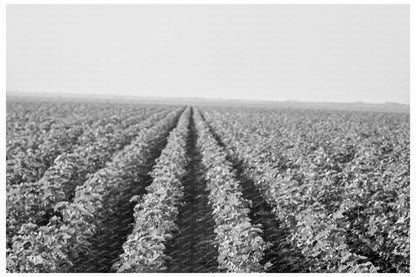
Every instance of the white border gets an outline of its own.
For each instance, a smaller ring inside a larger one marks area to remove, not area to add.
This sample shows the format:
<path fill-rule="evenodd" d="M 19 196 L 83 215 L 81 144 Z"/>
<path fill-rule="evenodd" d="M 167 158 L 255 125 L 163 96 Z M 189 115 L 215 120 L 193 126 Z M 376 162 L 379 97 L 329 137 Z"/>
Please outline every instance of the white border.
<path fill-rule="evenodd" d="M 65 0 L 46 0 L 42 1 L 28 0 L 0 0 L 0 83 L 3 89 L 0 96 L 1 106 L 0 110 L 1 124 L 2 128 L 0 132 L 0 153 L 1 157 L 0 164 L 1 168 L 0 175 L 1 184 L 3 185 L 0 197 L 2 205 L 1 214 L 1 228 L 0 243 L 5 246 L 5 227 L 6 209 L 5 186 L 6 166 L 5 161 L 6 149 L 6 108 L 6 5 L 9 4 L 410 4 L 410 30 L 411 38 L 410 49 L 411 53 L 410 70 L 410 105 L 411 113 L 410 117 L 411 135 L 411 184 L 414 184 L 416 179 L 415 166 L 415 160 L 416 156 L 414 142 L 416 135 L 415 127 L 416 125 L 416 111 L 415 104 L 416 98 L 414 85 L 416 76 L 415 71 L 415 62 L 416 2 L 410 0 L 406 1 L 399 0 L 395 1 L 389 0 L 366 0 L 360 1 L 354 0 L 350 1 L 340 0 L 325 1 L 303 0 L 284 1 L 274 0 L 224 0 L 220 1 L 216 0 L 209 1 L 197 0 L 176 1 L 160 0 L 148 1 L 150 0 L 86 0 L 82 1 L 78 0 L 71 1 Z M 415 205 L 411 204 L 411 272 L 415 274 L 416 270 L 412 267 L 416 266 L 416 253 L 414 245 L 415 241 Z M 6 272 L 5 257 L 4 249 L 0 256 L 0 274 Z M 408 276 L 411 274 L 383 274 L 383 276 Z M 94 276 L 97 274 L 81 274 L 71 273 L 77 276 Z M 258 276 L 263 274 L 238 274 L 238 276 Z M 415 189 L 411 187 L 411 199 L 415 199 Z M 303 273 L 309 276 L 320 276 L 324 274 Z M 119 276 L 124 274 L 109 273 L 105 276 Z M 362 274 L 339 274 L 343 276 L 358 276 Z M 35 276 L 52 276 L 50 272 L 47 274 L 38 274 Z M 140 276 L 155 276 L 159 274 L 140 274 Z M 286 273 L 284 274 L 278 274 L 280 276 L 293 276 L 295 275 Z M 184 274 L 168 274 L 171 276 L 181 276 Z M 190 274 L 193 276 L 201 276 L 207 274 Z M 63 276 L 68 274 L 52 274 L 58 276 Z M 302 273 L 296 273 L 297 276 Z M 267 274 L 270 275 L 277 275 L 277 274 Z"/>
<path fill-rule="evenodd" d="M 416 152 L 415 146 L 416 132 L 415 128 L 416 124 L 416 115 L 415 104 L 416 100 L 415 89 L 415 77 L 416 79 L 415 71 L 416 73 L 415 49 L 416 45 L 415 40 L 416 9 L 416 5 L 414 2 L 410 7 L 410 127 L 410 148 L 411 154 L 410 171 L 410 204 L 411 222 L 410 227 L 411 237 L 410 235 L 411 243 L 411 270 L 410 272 L 414 273 L 416 272 L 413 267 L 416 265 L 416 249 L 414 244 L 415 242 L 415 205 L 412 204 L 412 199 L 414 200 L 416 196 L 416 190 L 411 186 L 415 184 L 416 177 L 415 166 Z"/>

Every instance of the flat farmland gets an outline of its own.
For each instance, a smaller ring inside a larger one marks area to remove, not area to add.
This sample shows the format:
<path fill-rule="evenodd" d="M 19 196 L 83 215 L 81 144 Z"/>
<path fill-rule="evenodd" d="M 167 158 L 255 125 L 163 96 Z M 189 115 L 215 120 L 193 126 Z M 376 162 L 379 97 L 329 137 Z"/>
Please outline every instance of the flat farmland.
<path fill-rule="evenodd" d="M 408 113 L 333 110 L 316 108 L 226 106 L 214 105 L 179 105 L 41 100 L 31 101 L 23 98 L 7 99 L 6 142 L 7 239 L 6 258 L 8 272 L 259 272 L 410 272 L 410 119 Z"/>

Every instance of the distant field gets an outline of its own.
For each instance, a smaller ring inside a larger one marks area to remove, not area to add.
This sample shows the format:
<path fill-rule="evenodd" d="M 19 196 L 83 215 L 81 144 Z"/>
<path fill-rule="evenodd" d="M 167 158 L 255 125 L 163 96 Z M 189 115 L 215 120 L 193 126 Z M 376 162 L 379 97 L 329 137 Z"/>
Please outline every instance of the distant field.
<path fill-rule="evenodd" d="M 269 109 L 310 109 L 356 111 L 385 112 L 410 113 L 410 105 L 389 102 L 383 103 L 376 103 L 354 102 L 350 103 L 324 102 L 281 101 L 251 100 L 225 99 L 197 98 L 185 98 L 177 97 L 173 98 L 145 97 L 126 95 L 106 95 L 84 94 L 71 94 L 59 93 L 57 97 L 57 93 L 42 93 L 7 91 L 7 99 L 13 99 L 20 98 L 24 100 L 30 98 L 35 100 L 39 99 L 57 101 L 69 101 L 108 102 L 150 104 L 157 104 L 203 106 L 248 107 L 253 107 Z"/>
<path fill-rule="evenodd" d="M 23 97 L 7 98 L 7 142 L 6 155 L 7 220 L 7 272 L 410 272 L 410 120 L 408 112 L 364 111 L 365 105 L 353 111 L 323 108 L 318 105 L 275 105 L 227 106 L 210 103 L 199 105 L 176 105 L 103 101 L 36 100 Z"/>

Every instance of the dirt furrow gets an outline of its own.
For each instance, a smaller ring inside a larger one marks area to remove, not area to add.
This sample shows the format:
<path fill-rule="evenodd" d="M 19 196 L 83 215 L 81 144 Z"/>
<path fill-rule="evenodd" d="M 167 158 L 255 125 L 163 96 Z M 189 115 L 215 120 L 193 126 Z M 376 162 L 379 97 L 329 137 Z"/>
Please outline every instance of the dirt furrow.
<path fill-rule="evenodd" d="M 236 174 L 236 178 L 240 183 L 242 187 L 243 197 L 252 202 L 252 204 L 249 215 L 253 225 L 261 224 L 263 232 L 261 236 L 264 241 L 269 243 L 269 246 L 262 261 L 263 265 L 268 265 L 267 272 L 272 273 L 299 272 L 299 268 L 303 267 L 304 272 L 307 271 L 306 265 L 302 261 L 302 254 L 287 242 L 286 238 L 289 234 L 289 230 L 285 229 L 276 217 L 272 209 L 266 202 L 260 192 L 256 188 L 254 181 L 246 173 L 242 161 L 240 161 L 230 153 L 228 148 L 224 143 L 221 138 L 210 125 L 208 121 L 202 116 L 209 127 L 211 132 L 219 145 L 225 149 L 228 153 L 227 158 L 232 164 Z"/>
<path fill-rule="evenodd" d="M 127 185 L 123 190 L 123 197 L 112 209 L 112 213 L 108 214 L 103 225 L 112 227 L 104 228 L 105 232 L 97 234 L 92 240 L 93 246 L 91 253 L 93 254 L 85 260 L 78 260 L 75 267 L 80 269 L 81 272 L 112 272 L 111 266 L 118 260 L 119 256 L 123 251 L 122 246 L 133 229 L 134 217 L 133 217 L 135 202 L 130 202 L 131 197 L 138 195 L 142 195 L 146 193 L 145 188 L 152 183 L 152 178 L 149 174 L 167 143 L 168 134 L 163 139 L 158 142 L 157 147 L 153 148 L 150 156 L 147 161 L 146 166 L 140 173 L 135 174 L 136 180 L 126 181 Z M 172 126 L 169 132 L 176 127 L 179 117 L 179 115 Z M 109 194 L 107 198 L 112 198 Z"/>
<path fill-rule="evenodd" d="M 167 264 L 167 272 L 175 273 L 184 272 L 217 272 L 218 265 L 216 260 L 217 256 L 217 249 L 213 243 L 215 238 L 214 228 L 215 224 L 212 217 L 212 211 L 208 201 L 208 192 L 205 190 L 206 186 L 203 178 L 204 174 L 201 170 L 201 159 L 200 155 L 196 149 L 196 132 L 192 111 L 190 123 L 189 127 L 191 131 L 188 143 L 188 154 L 191 160 L 187 168 L 188 174 L 183 181 L 184 191 L 184 204 L 180 207 L 178 218 L 176 223 L 179 230 L 167 247 L 166 254 L 172 258 Z"/>

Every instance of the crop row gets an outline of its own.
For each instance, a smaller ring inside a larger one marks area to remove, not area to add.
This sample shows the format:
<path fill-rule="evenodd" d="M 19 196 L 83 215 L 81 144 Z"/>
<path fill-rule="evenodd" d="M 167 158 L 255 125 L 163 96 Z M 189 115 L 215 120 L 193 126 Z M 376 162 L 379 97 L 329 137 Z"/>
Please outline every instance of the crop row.
<path fill-rule="evenodd" d="M 135 223 L 133 231 L 123 246 L 124 252 L 114 267 L 119 272 L 159 272 L 167 270 L 167 260 L 171 258 L 166 255 L 166 246 L 175 234 L 178 227 L 176 221 L 179 211 L 178 207 L 183 203 L 183 188 L 180 180 L 184 178 L 186 164 L 188 160 L 186 153 L 186 137 L 189 130 L 189 113 L 185 114 L 175 130 L 171 134 L 167 145 L 152 172 L 153 183 L 146 189 L 148 193 L 143 196 L 133 198 L 139 202 L 135 207 Z M 259 235 L 261 231 L 260 226 L 252 226 L 248 215 L 250 203 L 243 198 L 240 186 L 232 172 L 232 166 L 226 159 L 226 155 L 214 138 L 197 110 L 193 113 L 197 134 L 197 148 L 202 156 L 201 163 L 207 183 L 209 202 L 212 207 L 215 224 L 215 244 L 218 244 L 218 259 L 219 270 L 230 272 L 256 272 L 264 270 L 264 266 L 260 262 L 263 256 L 266 244 Z"/>
<path fill-rule="evenodd" d="M 195 113 L 195 122 L 198 132 L 197 146 L 202 156 L 202 164 L 206 173 L 205 177 L 209 191 L 209 201 L 213 209 L 213 214 L 216 225 L 215 232 L 218 245 L 218 261 L 220 270 L 224 270 L 228 272 L 259 272 L 265 269 L 260 263 L 266 248 L 266 244 L 260 236 L 261 230 L 259 226 L 255 226 L 250 223 L 250 219 L 248 215 L 250 210 L 250 203 L 242 197 L 242 189 L 233 172 L 231 164 L 227 161 L 225 152 L 218 144 L 204 121 L 199 113 Z"/>
<path fill-rule="evenodd" d="M 70 152 L 77 146 L 86 144 L 93 140 L 103 132 L 110 131 L 112 126 L 118 126 L 123 124 L 123 121 L 130 117 L 134 117 L 133 114 L 127 113 L 114 117 L 115 109 L 92 111 L 90 116 L 81 118 L 75 116 L 69 115 L 67 119 L 51 126 L 49 130 L 42 132 L 36 132 L 18 136 L 13 138 L 8 137 L 6 161 L 7 163 L 7 187 L 19 184 L 23 182 L 34 182 L 39 180 L 44 173 L 52 164 L 55 158 L 62 153 Z"/>
<path fill-rule="evenodd" d="M 146 193 L 141 199 L 139 194 L 129 201 L 138 201 L 134 208 L 134 227 L 132 233 L 128 236 L 127 240 L 123 245 L 123 254 L 120 255 L 120 260 L 112 267 L 119 272 L 160 272 L 166 270 L 166 261 L 169 257 L 165 255 L 166 242 L 173 237 L 172 233 L 178 228 L 175 222 L 178 214 L 178 205 L 182 202 L 184 193 L 183 192 L 182 181 L 186 173 L 185 168 L 189 160 L 186 150 L 189 133 L 189 126 L 191 109 L 188 107 L 179 120 L 177 127 L 170 133 L 167 144 L 160 156 L 157 160 L 151 174 L 153 181 L 146 189 Z"/>
<path fill-rule="evenodd" d="M 264 132 L 253 132 L 247 133 L 241 125 L 241 119 L 236 120 L 229 117 L 225 118 L 219 113 L 214 114 L 206 113 L 206 115 L 216 131 L 220 134 L 225 143 L 235 156 L 245 164 L 246 170 L 254 181 L 265 199 L 274 209 L 276 215 L 292 232 L 294 246 L 298 247 L 307 258 L 310 270 L 320 272 L 324 271 L 357 272 L 373 272 L 377 269 L 369 262 L 360 262 L 366 258 L 350 251 L 345 240 L 345 230 L 336 224 L 336 219 L 343 216 L 341 211 L 331 214 L 323 203 L 316 199 L 311 186 L 307 183 L 303 185 L 296 179 L 296 175 L 291 173 L 291 169 L 285 170 L 283 166 L 289 165 L 279 153 L 273 155 L 267 153 L 264 146 L 271 145 L 269 141 L 265 143 Z M 326 187 L 325 193 L 332 192 Z"/>
<path fill-rule="evenodd" d="M 145 115 L 140 115 L 126 120 L 135 123 L 125 129 L 114 124 L 106 124 L 104 130 L 98 129 L 91 129 L 95 134 L 88 143 L 85 139 L 85 144 L 79 146 L 69 153 L 63 153 L 56 158 L 54 163 L 45 173 L 39 181 L 31 183 L 25 183 L 13 186 L 8 190 L 7 199 L 7 231 L 9 240 L 20 228 L 23 223 L 34 223 L 40 225 L 46 225 L 54 213 L 53 208 L 56 203 L 63 201 L 71 201 L 74 195 L 76 187 L 83 184 L 88 176 L 104 166 L 107 161 L 111 159 L 112 154 L 128 144 L 135 135 L 141 130 L 155 124 L 161 118 L 168 112 L 160 112 L 152 115 L 144 121 Z"/>
<path fill-rule="evenodd" d="M 409 136 L 409 118 L 404 114 L 332 112 L 314 111 L 307 112 L 293 111 L 268 111 L 272 115 L 256 112 L 235 113 L 222 119 L 232 123 L 234 118 L 239 122 L 234 129 L 239 140 L 248 142 L 251 152 L 257 156 L 258 160 L 268 162 L 274 170 L 274 178 L 282 193 L 280 203 L 284 208 L 280 218 L 291 218 L 285 214 L 301 214 L 298 219 L 292 217 L 290 225 L 299 234 L 292 237 L 292 241 L 307 241 L 307 247 L 312 255 L 316 255 L 315 260 L 322 261 L 322 269 L 327 265 L 323 253 L 329 253 L 326 242 L 328 221 L 336 230 L 329 232 L 336 235 L 328 237 L 329 243 L 334 240 L 340 243 L 340 248 L 346 247 L 351 252 L 363 257 L 361 261 L 370 261 L 381 272 L 409 272 L 409 210 L 410 167 Z M 344 265 L 340 269 L 344 271 L 353 271 L 358 268 Z M 355 256 L 344 252 L 343 257 Z M 246 131 L 249 127 L 252 131 L 249 136 Z M 257 145 L 251 145 L 251 141 L 257 141 Z M 332 260 L 331 255 L 327 255 L 327 260 Z M 263 172 L 271 172 L 269 167 Z M 305 230 L 310 233 L 307 237 Z M 369 265 L 370 270 L 375 270 Z"/>
<path fill-rule="evenodd" d="M 39 115 L 29 105 L 8 103 L 11 108 L 7 130 L 15 132 L 8 137 L 8 155 L 7 214 L 7 272 L 321 272 L 410 272 L 410 154 L 409 117 L 404 114 L 256 108 L 225 108 L 219 107 L 183 108 L 125 105 L 119 113 L 113 104 L 79 106 L 80 115 L 65 119 L 67 111 L 52 110 L 59 114 L 55 121 L 41 103 Z M 95 109 L 80 128 L 76 123 L 87 106 Z M 19 173 L 19 160 L 27 158 L 27 162 Z M 32 174 L 21 173 L 31 168 L 36 172 Z M 30 113 L 37 114 L 31 122 Z M 25 136 L 19 143 L 19 134 Z"/>
<path fill-rule="evenodd" d="M 81 122 L 90 116 L 92 112 L 96 113 L 100 113 L 106 110 L 106 107 L 91 103 L 63 102 L 59 103 L 50 101 L 31 101 L 20 99 L 7 99 L 6 105 L 7 115 L 6 128 L 8 153 L 15 148 L 14 146 L 26 147 L 31 145 L 33 141 L 26 138 L 39 137 L 52 130 L 63 126 L 74 121 Z"/>
<path fill-rule="evenodd" d="M 74 146 L 85 144 L 94 137 L 98 136 L 100 132 L 105 131 L 108 125 L 125 127 L 134 123 L 132 121 L 137 120 L 138 115 L 146 115 L 161 109 L 154 106 L 138 106 L 123 104 L 71 102 L 33 101 L 7 100 L 7 142 L 6 146 L 7 176 L 7 186 L 24 182 L 33 182 L 38 180 L 50 166 L 58 155 L 70 151 Z"/>
<path fill-rule="evenodd" d="M 6 102 L 7 116 L 6 126 L 7 134 L 7 141 L 8 151 L 14 149 L 10 143 L 17 142 L 20 147 L 28 147 L 35 142 L 27 138 L 40 137 L 54 130 L 73 122 L 81 123 L 95 114 L 99 114 L 117 118 L 121 115 L 130 116 L 136 114 L 141 114 L 146 113 L 149 108 L 154 109 L 156 106 L 139 105 L 135 104 L 107 103 L 68 101 L 55 101 L 32 99 L 34 100 L 8 98 Z M 96 117 L 98 119 L 105 117 Z"/>
<path fill-rule="evenodd" d="M 183 109 L 176 109 L 152 127 L 143 129 L 138 133 L 133 142 L 113 157 L 112 161 L 89 177 L 83 185 L 77 187 L 73 202 L 60 202 L 55 205 L 55 211 L 58 215 L 51 218 L 48 225 L 40 227 L 32 223 L 24 224 L 18 234 L 13 238 L 12 247 L 8 252 L 7 259 L 7 269 L 11 272 L 63 272 L 88 271 L 91 264 L 89 259 L 93 258 L 98 262 L 110 263 L 105 257 L 100 258 L 104 251 L 99 246 L 113 240 L 115 236 L 119 235 L 114 228 L 120 227 L 109 220 L 124 217 L 119 212 L 128 201 L 131 196 L 137 194 L 139 190 L 143 190 L 142 180 L 146 177 L 149 161 L 154 159 L 153 152 L 160 147 L 169 132 L 173 127 Z"/>

